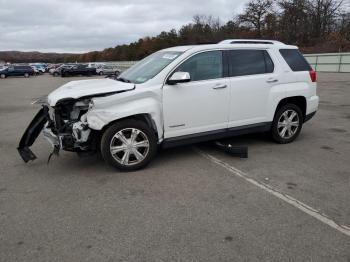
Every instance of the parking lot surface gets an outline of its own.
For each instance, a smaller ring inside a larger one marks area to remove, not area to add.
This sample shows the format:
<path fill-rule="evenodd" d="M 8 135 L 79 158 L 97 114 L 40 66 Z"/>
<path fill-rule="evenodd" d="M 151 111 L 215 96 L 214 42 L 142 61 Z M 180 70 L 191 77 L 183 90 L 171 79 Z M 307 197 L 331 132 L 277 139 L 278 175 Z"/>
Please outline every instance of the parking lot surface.
<path fill-rule="evenodd" d="M 41 136 L 32 148 L 39 159 L 24 165 L 16 150 L 21 135 L 39 108 L 30 104 L 33 99 L 46 94 L 68 81 L 82 78 L 56 78 L 46 75 L 29 78 L 9 78 L 0 81 L 0 261 L 229 261 L 350 261 L 350 236 L 347 229 L 350 225 L 350 74 L 319 74 L 319 94 L 321 99 L 319 111 L 313 119 L 304 126 L 301 135 L 294 143 L 286 145 L 273 144 L 265 135 L 252 135 L 228 139 L 232 144 L 249 146 L 249 159 L 240 159 L 227 155 L 209 143 L 160 151 L 156 159 L 144 170 L 128 173 L 121 173 L 105 165 L 102 159 L 96 156 L 80 158 L 74 153 L 62 152 L 47 165 L 47 159 L 52 149 Z"/>

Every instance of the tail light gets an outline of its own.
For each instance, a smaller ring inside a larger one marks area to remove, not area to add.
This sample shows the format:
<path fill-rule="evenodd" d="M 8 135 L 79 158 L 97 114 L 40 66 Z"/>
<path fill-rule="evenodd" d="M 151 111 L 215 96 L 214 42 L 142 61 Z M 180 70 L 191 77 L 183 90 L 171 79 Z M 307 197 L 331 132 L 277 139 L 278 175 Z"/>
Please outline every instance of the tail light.
<path fill-rule="evenodd" d="M 310 76 L 312 82 L 316 82 L 317 80 L 316 72 L 314 70 L 310 70 L 309 72 Z"/>

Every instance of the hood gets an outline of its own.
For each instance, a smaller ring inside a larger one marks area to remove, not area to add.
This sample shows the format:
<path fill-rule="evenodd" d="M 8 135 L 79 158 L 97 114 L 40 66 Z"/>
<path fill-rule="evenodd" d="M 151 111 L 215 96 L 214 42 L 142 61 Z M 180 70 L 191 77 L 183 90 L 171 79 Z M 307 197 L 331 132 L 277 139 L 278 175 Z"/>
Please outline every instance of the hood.
<path fill-rule="evenodd" d="M 107 78 L 105 79 L 81 80 L 77 81 L 73 81 L 66 84 L 60 87 L 52 92 L 48 95 L 48 102 L 50 106 L 55 106 L 58 101 L 62 99 L 70 98 L 77 99 L 82 97 L 89 96 L 99 95 L 107 93 L 119 92 L 134 89 L 135 85 L 132 83 L 126 83 Z"/>

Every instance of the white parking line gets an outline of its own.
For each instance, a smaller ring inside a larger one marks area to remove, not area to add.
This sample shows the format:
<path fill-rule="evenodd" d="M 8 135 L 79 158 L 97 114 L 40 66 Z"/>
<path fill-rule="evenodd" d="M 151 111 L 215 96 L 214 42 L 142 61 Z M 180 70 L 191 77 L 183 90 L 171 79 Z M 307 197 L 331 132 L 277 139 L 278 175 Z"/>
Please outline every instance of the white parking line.
<path fill-rule="evenodd" d="M 302 202 L 284 193 L 282 193 L 268 185 L 264 183 L 255 180 L 251 178 L 244 172 L 205 152 L 197 148 L 194 148 L 195 151 L 205 158 L 229 171 L 230 173 L 235 175 L 256 186 L 271 194 L 288 203 L 307 214 L 315 218 L 325 224 L 350 237 L 350 227 L 343 225 L 338 224 L 333 220 L 324 214 Z"/>

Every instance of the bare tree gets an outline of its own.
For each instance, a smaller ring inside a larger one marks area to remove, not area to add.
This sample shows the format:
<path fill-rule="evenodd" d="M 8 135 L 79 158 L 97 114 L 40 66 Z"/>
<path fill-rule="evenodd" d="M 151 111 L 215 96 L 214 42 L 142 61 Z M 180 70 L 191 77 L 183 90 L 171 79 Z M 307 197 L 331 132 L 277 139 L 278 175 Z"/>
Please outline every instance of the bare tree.
<path fill-rule="evenodd" d="M 307 11 L 309 16 L 312 28 L 311 29 L 312 37 L 317 38 L 322 37 L 332 31 L 335 24 L 336 19 L 340 14 L 340 8 L 344 0 L 309 0 Z"/>
<path fill-rule="evenodd" d="M 279 15 L 279 29 L 278 31 L 280 39 L 289 43 L 299 44 L 298 45 L 306 43 L 309 41 L 309 36 L 310 26 L 307 12 L 308 0 L 279 0 L 278 4 L 281 11 Z"/>
<path fill-rule="evenodd" d="M 270 0 L 253 0 L 247 4 L 243 14 L 242 13 L 239 17 L 240 21 L 247 24 L 255 29 L 257 34 L 257 37 L 262 37 L 262 31 L 264 24 L 264 23 L 266 16 L 272 12 L 272 1 Z"/>
<path fill-rule="evenodd" d="M 350 41 L 350 12 L 342 12 L 338 20 L 338 25 L 340 34 L 345 38 L 345 39 Z"/>

